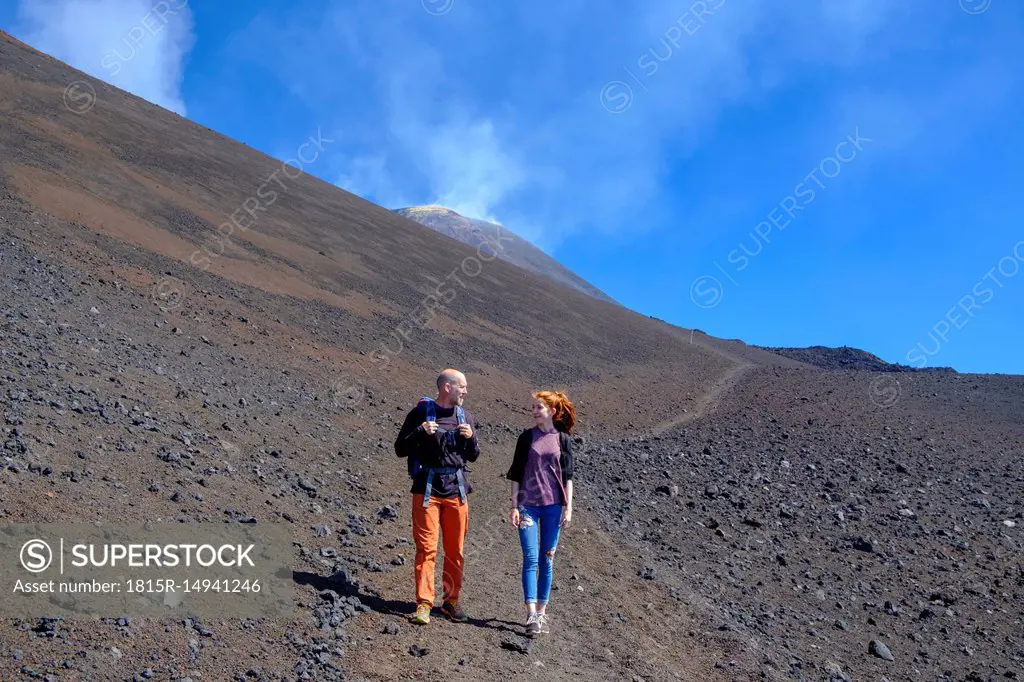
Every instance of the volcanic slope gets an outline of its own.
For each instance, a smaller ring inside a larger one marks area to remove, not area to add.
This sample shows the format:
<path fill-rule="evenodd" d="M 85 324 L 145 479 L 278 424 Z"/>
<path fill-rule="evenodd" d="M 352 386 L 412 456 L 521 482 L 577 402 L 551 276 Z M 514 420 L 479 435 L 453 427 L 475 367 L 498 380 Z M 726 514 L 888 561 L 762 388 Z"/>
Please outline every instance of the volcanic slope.
<path fill-rule="evenodd" d="M 294 539 L 296 617 L 289 619 L 102 619 L 6 619 L 0 627 L 0 673 L 4 679 L 342 679 L 527 677 L 533 679 L 1012 679 L 1021 677 L 1021 415 L 1024 387 L 1019 377 L 900 375 L 816 369 L 756 348 L 668 326 L 496 260 L 475 262 L 476 251 L 307 175 L 283 174 L 280 162 L 97 81 L 0 35 L 0 272 L 0 398 L 3 402 L 0 514 L 5 521 L 248 522 L 284 524 Z M 449 364 L 466 371 L 483 454 L 470 473 L 474 483 L 464 599 L 470 623 L 410 626 L 413 557 L 407 477 L 390 444 L 406 412 Z M 528 425 L 529 391 L 542 387 L 567 388 L 580 407 L 577 517 L 560 544 L 550 634 L 529 646 L 521 635 L 518 541 L 506 522 L 507 469 L 517 431 Z M 249 199 L 261 201 L 255 224 L 215 232 Z M 456 293 L 424 325 L 424 304 L 440 282 Z M 93 86 L 97 99 L 83 114 L 82 84 L 66 99 L 65 88 L 77 80 Z M 887 644 L 893 662 L 868 653 L 872 639 Z M 274 202 L 257 191 L 277 171 Z"/>
<path fill-rule="evenodd" d="M 285 524 L 294 535 L 298 617 L 293 620 L 118 620 L 7 619 L 0 638 L 4 677 L 42 675 L 129 679 L 136 675 L 225 679 L 236 674 L 273 679 L 363 674 L 383 678 L 407 665 L 420 672 L 447 665 L 439 648 L 414 660 L 401 638 L 453 636 L 468 658 L 464 674 L 473 679 L 526 671 L 555 676 L 575 670 L 593 677 L 704 675 L 736 645 L 711 633 L 706 647 L 670 647 L 654 660 L 636 654 L 661 626 L 648 612 L 681 623 L 692 616 L 645 583 L 644 603 L 634 604 L 633 551 L 582 514 L 562 545 L 567 581 L 574 558 L 588 569 L 577 576 L 586 602 L 568 609 L 550 659 L 542 647 L 527 657 L 493 641 L 495 619 L 518 620 L 517 552 L 508 529 L 477 560 L 504 567 L 509 577 L 470 567 L 465 607 L 482 623 L 415 634 L 393 611 L 411 606 L 408 480 L 390 445 L 407 408 L 431 389 L 439 368 L 463 368 L 470 380 L 469 410 L 477 417 L 485 454 L 475 468 L 474 525 L 504 513 L 505 471 L 534 388 L 566 388 L 579 402 L 582 433 L 612 437 L 653 426 L 693 407 L 732 365 L 726 357 L 682 340 L 653 320 L 601 301 L 483 254 L 215 133 L 82 74 L 4 35 L 0 40 L 0 229 L 3 276 L 0 376 L 4 377 L 2 516 L 7 522 L 250 521 Z M 384 616 L 404 634 L 378 635 L 367 656 L 347 647 L 367 643 L 349 632 Z M 630 624 L 628 637 L 601 627 L 611 603 Z M 329 134 L 310 130 L 323 155 L 331 153 Z M 432 294 L 442 299 L 431 318 L 424 312 Z M 394 664 L 380 652 L 398 647 Z"/>

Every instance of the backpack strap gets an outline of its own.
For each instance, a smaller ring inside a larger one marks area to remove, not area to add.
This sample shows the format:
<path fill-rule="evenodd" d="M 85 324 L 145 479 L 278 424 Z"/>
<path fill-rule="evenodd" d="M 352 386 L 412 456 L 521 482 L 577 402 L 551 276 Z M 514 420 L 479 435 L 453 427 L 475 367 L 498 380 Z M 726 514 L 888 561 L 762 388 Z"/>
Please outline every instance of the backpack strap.
<path fill-rule="evenodd" d="M 426 403 L 426 421 L 436 421 L 436 403 L 431 397 L 424 397 L 419 400 L 419 403 Z"/>
<path fill-rule="evenodd" d="M 422 506 L 426 508 L 429 504 L 432 494 L 432 488 L 433 480 L 436 474 L 452 474 L 456 475 L 461 505 L 466 503 L 466 484 L 462 467 L 426 467 L 427 476 L 425 483 L 425 489 Z M 426 404 L 427 421 L 436 421 L 436 402 L 431 397 L 422 397 L 419 402 Z M 465 423 L 464 408 L 457 404 L 455 412 L 458 425 Z"/>
<path fill-rule="evenodd" d="M 407 463 L 407 472 L 410 478 L 415 479 L 421 472 L 423 468 L 420 460 L 418 456 L 414 454 L 410 454 Z M 423 397 L 418 401 L 417 406 L 421 404 L 425 403 L 426 413 L 426 421 L 436 421 L 435 403 L 433 399 L 429 397 Z"/>
<path fill-rule="evenodd" d="M 422 506 L 425 508 L 428 507 L 432 494 L 432 485 L 435 474 L 455 474 L 459 492 L 460 504 L 465 504 L 466 500 L 466 486 L 465 479 L 462 467 L 444 467 L 442 468 L 431 468 L 427 469 L 427 476 L 425 484 L 425 489 Z"/>

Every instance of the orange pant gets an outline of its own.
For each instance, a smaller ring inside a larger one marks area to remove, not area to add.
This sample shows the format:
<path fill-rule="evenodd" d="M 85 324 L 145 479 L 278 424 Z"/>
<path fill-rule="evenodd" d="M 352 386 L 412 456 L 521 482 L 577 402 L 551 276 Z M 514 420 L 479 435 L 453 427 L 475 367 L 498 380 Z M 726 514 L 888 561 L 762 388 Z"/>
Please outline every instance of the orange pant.
<path fill-rule="evenodd" d="M 443 601 L 457 601 L 461 591 L 464 563 L 464 542 L 468 528 L 469 512 L 468 502 L 460 503 L 460 498 L 445 498 L 431 497 L 428 507 L 423 507 L 423 495 L 415 494 L 412 502 L 413 534 L 416 547 L 415 568 L 416 602 L 434 604 L 435 594 L 435 562 L 437 553 L 439 529 L 441 533 L 444 553 L 443 574 Z"/>

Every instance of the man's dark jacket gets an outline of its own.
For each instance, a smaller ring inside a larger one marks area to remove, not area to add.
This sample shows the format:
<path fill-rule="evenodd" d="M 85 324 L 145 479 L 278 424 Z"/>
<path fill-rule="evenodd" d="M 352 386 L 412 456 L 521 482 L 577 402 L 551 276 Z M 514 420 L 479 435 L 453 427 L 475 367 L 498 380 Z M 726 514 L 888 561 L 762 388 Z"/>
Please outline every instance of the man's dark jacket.
<path fill-rule="evenodd" d="M 469 440 L 458 434 L 453 445 L 444 438 L 444 432 L 457 429 L 457 419 L 454 407 L 443 407 L 439 404 L 435 404 L 435 419 L 439 429 L 433 434 L 427 434 L 422 425 L 427 419 L 426 403 L 418 403 L 407 415 L 394 444 L 394 448 L 398 457 L 418 456 L 422 467 L 420 473 L 413 479 L 410 492 L 414 494 L 425 494 L 427 468 L 458 467 L 477 460 L 480 453 L 475 421 L 468 411 L 464 411 L 464 421 L 473 428 L 473 436 Z M 435 474 L 432 484 L 432 497 L 449 498 L 458 497 L 459 493 L 456 475 Z M 468 475 L 464 470 L 467 496 L 472 490 Z"/>

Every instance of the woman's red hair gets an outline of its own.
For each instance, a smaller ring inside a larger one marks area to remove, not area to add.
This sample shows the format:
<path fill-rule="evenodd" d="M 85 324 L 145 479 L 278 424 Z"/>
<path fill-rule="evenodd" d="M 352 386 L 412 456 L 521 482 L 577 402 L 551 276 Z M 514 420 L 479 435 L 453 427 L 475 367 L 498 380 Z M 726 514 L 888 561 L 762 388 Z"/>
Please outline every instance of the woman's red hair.
<path fill-rule="evenodd" d="M 568 398 L 565 393 L 558 391 L 540 391 L 534 393 L 534 397 L 544 403 L 554 412 L 553 423 L 557 430 L 570 434 L 576 422 L 575 406 Z"/>

